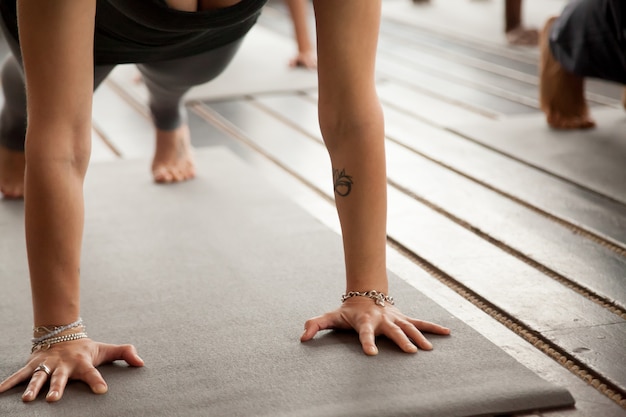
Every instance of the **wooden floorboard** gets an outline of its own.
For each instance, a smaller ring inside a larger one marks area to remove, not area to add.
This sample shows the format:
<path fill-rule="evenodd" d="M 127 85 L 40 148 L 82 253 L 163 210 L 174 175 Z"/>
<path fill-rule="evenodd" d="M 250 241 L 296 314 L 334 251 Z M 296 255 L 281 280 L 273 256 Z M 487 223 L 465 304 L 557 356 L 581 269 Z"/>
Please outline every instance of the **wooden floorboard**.
<path fill-rule="evenodd" d="M 478 41 L 471 36 L 464 38 L 439 32 L 433 32 L 415 25 L 409 25 L 394 19 L 383 21 L 381 32 L 386 42 L 392 43 L 415 50 L 427 51 L 432 54 L 447 57 L 450 62 L 462 62 L 470 66 L 479 65 L 497 72 L 507 72 L 514 76 L 527 76 L 531 78 L 536 78 L 538 73 L 537 57 L 538 53 L 535 48 L 517 49 L 500 45 Z M 621 91 L 616 84 L 597 80 L 588 83 L 587 92 L 607 97 L 612 103 L 617 104 L 621 99 Z"/>
<path fill-rule="evenodd" d="M 441 34 L 433 34 L 395 22 L 381 26 L 383 35 L 388 35 L 381 43 L 382 54 L 386 53 L 385 49 L 393 45 L 393 49 L 404 50 L 406 55 L 429 55 L 445 59 L 449 65 L 461 64 L 470 67 L 482 68 L 493 73 L 509 74 L 513 78 L 519 78 L 538 81 L 537 51 L 533 49 L 523 52 L 497 46 L 491 46 L 469 40 L 462 40 Z M 621 101 L 621 89 L 614 83 L 597 80 L 590 80 L 586 86 L 588 93 L 603 96 L 615 105 Z M 446 67 L 442 67 L 442 71 L 446 71 Z"/>
<path fill-rule="evenodd" d="M 412 119 L 403 113 L 387 110 L 388 125 L 387 133 L 390 138 L 431 159 L 456 170 L 479 182 L 485 184 L 550 215 L 617 242 L 626 242 L 626 212 L 623 204 L 591 190 L 577 186 L 568 181 L 537 169 L 529 169 L 529 166 L 518 160 L 506 156 L 449 132 L 435 132 L 426 128 L 421 121 Z"/>
<path fill-rule="evenodd" d="M 537 108 L 490 93 L 478 90 L 455 80 L 447 79 L 421 71 L 411 66 L 394 61 L 380 60 L 377 71 L 393 82 L 400 82 L 406 86 L 426 91 L 449 102 L 454 102 L 469 108 L 476 108 L 497 115 L 504 115 L 536 113 Z"/>
<path fill-rule="evenodd" d="M 531 58 L 523 54 L 497 47 L 490 48 L 484 44 L 461 40 L 422 30 L 397 22 L 384 21 L 381 27 L 381 34 L 390 41 L 410 45 L 414 47 L 441 53 L 460 58 L 483 61 L 483 62 L 524 74 L 533 75 L 537 74 L 537 67 Z"/>
<path fill-rule="evenodd" d="M 626 375 L 626 361 L 620 360 L 615 360 L 615 356 L 623 355 L 624 349 L 624 345 L 623 341 L 626 337 L 626 323 L 617 323 L 612 325 L 602 326 L 594 326 L 582 329 L 575 329 L 567 328 L 545 333 L 552 339 L 569 351 L 573 351 L 587 363 L 591 364 L 594 368 L 599 369 L 610 379 L 617 382 L 623 387 L 624 381 L 624 375 Z"/>
<path fill-rule="evenodd" d="M 402 111 L 424 121 L 439 127 L 452 127 L 459 124 L 480 122 L 497 118 L 498 114 L 473 105 L 465 106 L 459 102 L 449 100 L 439 95 L 414 86 L 408 86 L 392 81 L 378 82 L 378 93 L 383 104 Z"/>
<path fill-rule="evenodd" d="M 106 139 L 117 152 L 125 158 L 144 158 L 152 155 L 154 151 L 154 129 L 151 122 L 146 115 L 122 96 L 106 82 L 98 88 L 94 95 L 93 110 L 93 123 L 96 128 Z"/>
<path fill-rule="evenodd" d="M 537 86 L 532 77 L 514 77 L 504 71 L 499 71 L 486 65 L 480 65 L 476 62 L 472 65 L 454 60 L 436 53 L 430 53 L 421 49 L 414 48 L 409 45 L 399 44 L 391 40 L 381 42 L 379 55 L 383 61 L 394 60 L 424 72 L 436 75 L 444 76 L 448 78 L 484 91 L 491 91 L 504 97 L 514 97 L 534 104 L 538 103 L 538 91 Z"/>

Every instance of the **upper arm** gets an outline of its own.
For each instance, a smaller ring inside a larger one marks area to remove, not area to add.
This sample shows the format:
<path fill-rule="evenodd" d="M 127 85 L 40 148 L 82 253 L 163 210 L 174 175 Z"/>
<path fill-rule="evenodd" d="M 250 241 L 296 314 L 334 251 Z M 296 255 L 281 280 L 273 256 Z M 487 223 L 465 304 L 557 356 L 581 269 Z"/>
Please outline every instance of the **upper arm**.
<path fill-rule="evenodd" d="M 318 65 L 320 120 L 322 124 L 334 124 L 341 123 L 347 118 L 354 122 L 369 117 L 373 111 L 379 111 L 375 87 L 375 64 L 380 22 L 381 0 L 314 0 L 318 49 Z"/>
<path fill-rule="evenodd" d="M 81 131 L 89 128 L 91 117 L 91 104 L 93 92 L 93 44 L 96 0 L 56 0 L 52 1 L 18 0 L 18 27 L 26 80 L 28 106 L 29 130 L 34 129 L 45 132 L 56 127 Z"/>

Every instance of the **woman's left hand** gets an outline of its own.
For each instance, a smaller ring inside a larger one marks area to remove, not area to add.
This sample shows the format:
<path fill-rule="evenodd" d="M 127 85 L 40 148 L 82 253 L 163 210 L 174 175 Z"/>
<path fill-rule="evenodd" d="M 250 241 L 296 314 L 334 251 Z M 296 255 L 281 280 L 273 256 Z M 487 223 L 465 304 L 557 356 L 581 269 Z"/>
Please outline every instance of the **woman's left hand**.
<path fill-rule="evenodd" d="M 305 52 L 299 52 L 298 55 L 291 59 L 289 63 L 289 67 L 301 67 L 306 69 L 310 69 L 312 70 L 317 68 L 317 55 L 315 51 L 307 51 Z"/>
<path fill-rule="evenodd" d="M 383 335 L 395 342 L 406 353 L 416 353 L 418 349 L 430 350 L 434 347 L 421 332 L 445 335 L 450 334 L 450 330 L 437 324 L 412 318 L 405 315 L 396 307 L 388 303 L 383 307 L 379 306 L 371 299 L 356 297 L 347 300 L 337 309 L 320 316 L 307 320 L 305 324 L 305 330 L 301 338 L 302 343 L 311 340 L 320 330 L 335 329 L 354 329 L 358 334 L 364 353 L 368 355 L 375 355 L 379 352 L 374 341 L 376 336 Z"/>

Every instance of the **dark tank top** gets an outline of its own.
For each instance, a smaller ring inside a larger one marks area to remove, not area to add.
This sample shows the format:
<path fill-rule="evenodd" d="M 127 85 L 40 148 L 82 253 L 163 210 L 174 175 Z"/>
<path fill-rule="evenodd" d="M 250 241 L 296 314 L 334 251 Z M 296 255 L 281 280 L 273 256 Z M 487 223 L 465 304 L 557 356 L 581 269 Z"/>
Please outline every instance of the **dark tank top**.
<path fill-rule="evenodd" d="M 217 10 L 193 12 L 180 11 L 169 8 L 164 0 L 98 0 L 97 5 L 94 44 L 94 64 L 99 65 L 130 63 L 142 63 L 180 58 L 205 52 L 225 45 L 241 38 L 252 28 L 267 0 L 242 0 L 233 6 Z M 9 31 L 16 40 L 18 37 L 16 11 L 16 0 L 0 0 L 0 12 Z"/>

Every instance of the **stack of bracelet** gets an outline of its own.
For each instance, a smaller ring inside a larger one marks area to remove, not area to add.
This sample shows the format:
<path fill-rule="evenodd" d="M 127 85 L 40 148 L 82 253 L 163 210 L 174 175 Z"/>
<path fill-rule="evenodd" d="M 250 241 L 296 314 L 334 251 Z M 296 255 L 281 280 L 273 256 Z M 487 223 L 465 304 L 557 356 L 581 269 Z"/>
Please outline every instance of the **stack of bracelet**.
<path fill-rule="evenodd" d="M 31 353 L 40 350 L 45 350 L 55 344 L 82 339 L 88 337 L 85 331 L 85 327 L 81 318 L 76 321 L 65 326 L 55 326 L 51 328 L 43 326 L 33 328 L 33 332 L 36 334 L 44 333 L 42 336 L 33 338 L 32 343 Z"/>

